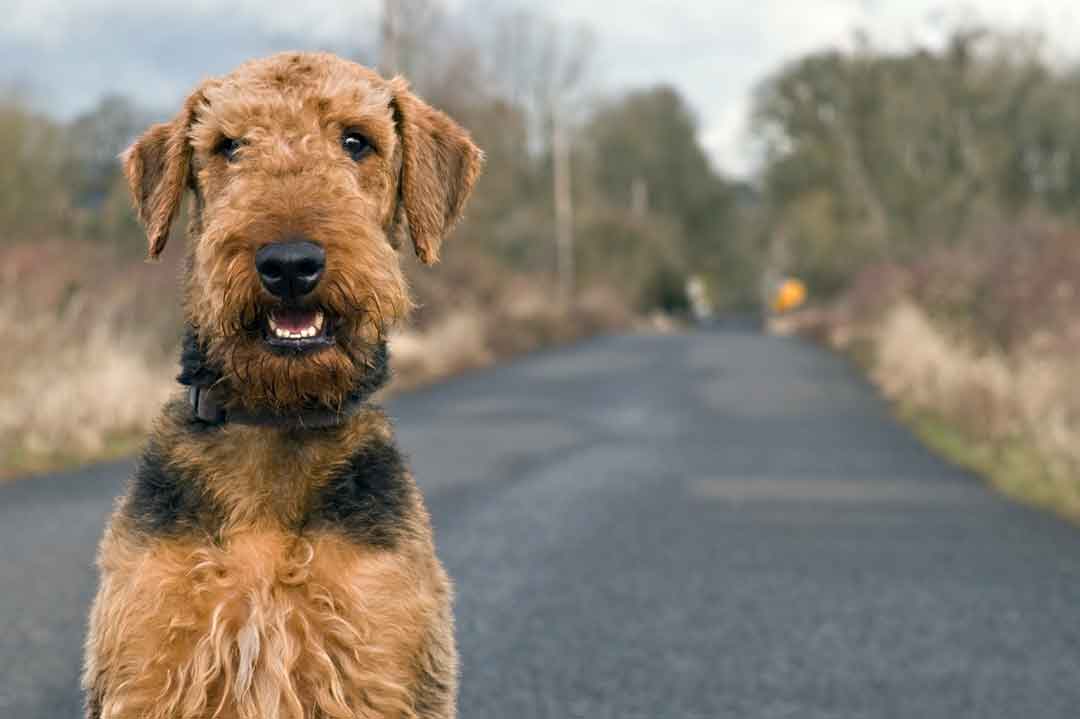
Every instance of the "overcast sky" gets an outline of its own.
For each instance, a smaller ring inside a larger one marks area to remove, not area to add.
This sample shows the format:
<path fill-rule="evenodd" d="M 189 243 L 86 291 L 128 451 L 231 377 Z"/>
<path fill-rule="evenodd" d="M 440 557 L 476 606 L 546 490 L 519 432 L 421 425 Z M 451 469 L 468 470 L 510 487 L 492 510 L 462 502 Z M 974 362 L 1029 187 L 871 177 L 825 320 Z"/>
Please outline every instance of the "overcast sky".
<path fill-rule="evenodd" d="M 592 27 L 598 44 L 592 81 L 605 91 L 669 81 L 682 90 L 698 114 L 702 139 L 719 168 L 741 175 L 752 169 L 753 156 L 745 141 L 745 119 L 753 86 L 786 60 L 811 49 L 849 45 L 855 28 L 867 29 L 876 44 L 891 47 L 937 43 L 945 29 L 963 22 L 984 22 L 998 27 L 1045 31 L 1055 51 L 1067 56 L 1080 32 L 1080 2 L 1073 0 L 606 0 L 530 2 L 523 0 L 449 0 L 454 7 L 527 5 Z M 3 0 L 0 24 L 0 86 L 14 86 L 42 108 L 66 119 L 92 106 L 106 92 L 120 92 L 151 108 L 171 108 L 200 77 L 225 72 L 246 58 L 284 49 L 326 49 L 347 52 L 372 47 L 381 0 L 190 0 L 169 5 L 151 0 Z"/>

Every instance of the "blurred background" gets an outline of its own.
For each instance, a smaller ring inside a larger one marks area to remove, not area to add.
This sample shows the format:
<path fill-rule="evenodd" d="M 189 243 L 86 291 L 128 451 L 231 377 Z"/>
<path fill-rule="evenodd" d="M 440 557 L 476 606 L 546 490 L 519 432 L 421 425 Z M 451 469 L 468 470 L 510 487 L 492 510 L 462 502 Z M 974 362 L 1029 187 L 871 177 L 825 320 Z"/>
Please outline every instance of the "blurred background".
<path fill-rule="evenodd" d="M 174 240 L 160 265 L 143 263 L 145 240 L 134 218 L 116 156 L 149 123 L 169 118 L 190 86 L 252 57 L 288 49 L 323 49 L 408 77 L 421 94 L 471 129 L 489 160 L 467 216 L 434 271 L 406 260 L 420 306 L 413 325 L 393 340 L 399 388 L 536 348 L 630 326 L 660 328 L 737 316 L 763 318 L 770 331 L 803 333 L 855 358 L 925 439 L 1022 498 L 1080 517 L 1080 395 L 1074 391 L 1080 345 L 1080 215 L 1080 58 L 1069 44 L 1080 28 L 1080 12 L 1070 0 L 1009 1 L 850 0 L 660 3 L 644 0 L 547 3 L 505 0 L 309 0 L 303 3 L 192 0 L 179 6 L 130 0 L 8 0 L 0 30 L 0 244 L 0 477 L 131 452 L 172 387 L 179 328 L 176 286 L 184 242 Z"/>

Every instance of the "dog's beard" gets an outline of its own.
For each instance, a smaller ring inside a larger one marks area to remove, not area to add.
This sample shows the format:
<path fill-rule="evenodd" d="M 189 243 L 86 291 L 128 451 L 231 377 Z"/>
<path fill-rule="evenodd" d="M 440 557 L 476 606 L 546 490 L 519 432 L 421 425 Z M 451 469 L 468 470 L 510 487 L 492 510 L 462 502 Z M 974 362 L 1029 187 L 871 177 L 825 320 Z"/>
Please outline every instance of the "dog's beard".
<path fill-rule="evenodd" d="M 209 340 L 206 344 L 208 361 L 227 383 L 231 402 L 250 411 L 268 410 L 274 412 L 316 408 L 337 409 L 360 393 L 366 394 L 385 379 L 385 330 L 370 316 L 334 317 L 333 337 L 325 345 L 302 351 L 294 351 L 273 346 L 268 343 L 260 312 L 250 312 L 244 315 L 250 319 L 232 332 Z"/>

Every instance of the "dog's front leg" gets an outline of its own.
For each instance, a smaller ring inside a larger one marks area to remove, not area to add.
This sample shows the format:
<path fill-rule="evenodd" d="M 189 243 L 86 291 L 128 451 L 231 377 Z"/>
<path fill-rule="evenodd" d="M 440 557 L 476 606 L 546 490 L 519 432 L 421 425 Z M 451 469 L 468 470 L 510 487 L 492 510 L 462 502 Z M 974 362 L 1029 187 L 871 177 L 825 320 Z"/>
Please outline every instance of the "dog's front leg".
<path fill-rule="evenodd" d="M 448 606 L 444 618 L 429 629 L 424 646 L 419 657 L 418 670 L 413 691 L 413 700 L 417 719 L 455 719 L 456 715 L 458 660 L 452 633 L 453 627 Z"/>

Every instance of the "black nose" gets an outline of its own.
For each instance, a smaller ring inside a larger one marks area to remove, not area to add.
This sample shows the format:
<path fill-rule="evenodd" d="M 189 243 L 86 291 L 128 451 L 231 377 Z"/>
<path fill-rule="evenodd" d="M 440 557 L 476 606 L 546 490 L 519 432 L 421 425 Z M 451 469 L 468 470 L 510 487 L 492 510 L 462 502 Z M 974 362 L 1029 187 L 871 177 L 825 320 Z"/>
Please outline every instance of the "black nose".
<path fill-rule="evenodd" d="M 307 240 L 279 242 L 270 244 L 257 251 L 255 258 L 255 265 L 263 285 L 272 294 L 284 300 L 297 299 L 313 291 L 317 285 L 325 269 L 325 251 L 318 245 Z"/>

